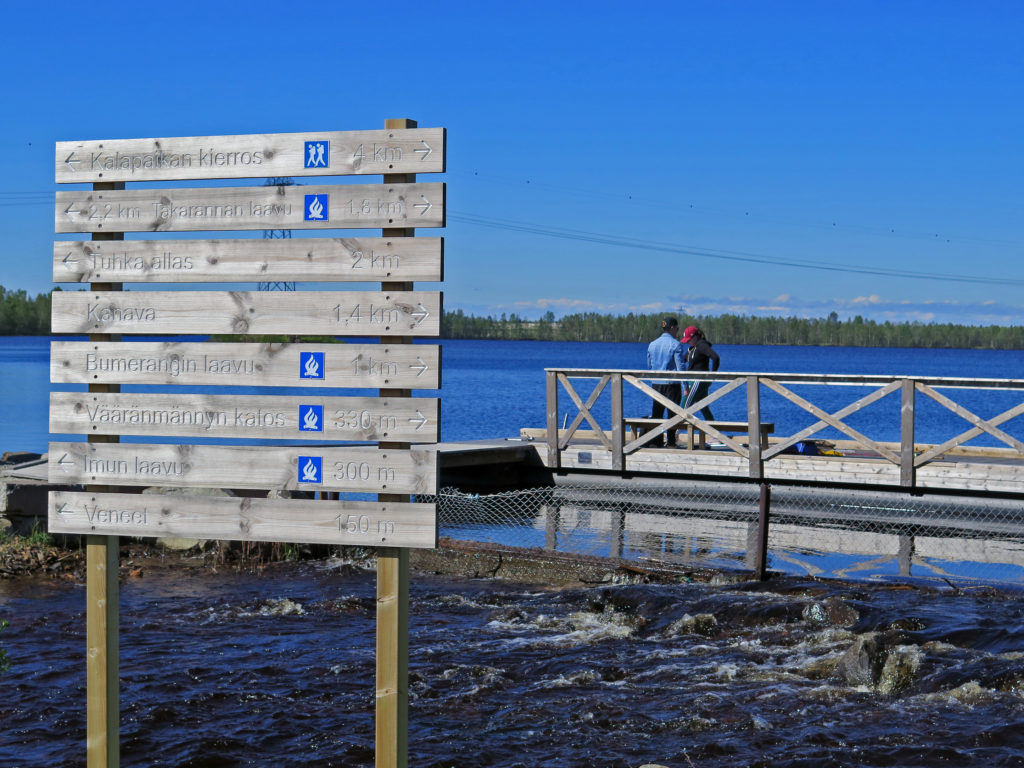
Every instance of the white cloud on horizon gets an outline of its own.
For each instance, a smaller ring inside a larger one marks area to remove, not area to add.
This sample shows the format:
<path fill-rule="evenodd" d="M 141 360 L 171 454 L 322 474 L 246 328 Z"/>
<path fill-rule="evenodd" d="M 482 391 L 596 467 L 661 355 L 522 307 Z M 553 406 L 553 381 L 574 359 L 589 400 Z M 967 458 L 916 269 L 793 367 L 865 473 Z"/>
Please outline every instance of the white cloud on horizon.
<path fill-rule="evenodd" d="M 547 298 L 486 306 L 452 301 L 450 308 L 460 308 L 466 313 L 486 316 L 512 312 L 527 318 L 536 318 L 548 311 L 559 315 L 581 312 L 597 312 L 609 314 L 678 312 L 682 308 L 685 313 L 693 315 L 715 315 L 728 314 L 811 318 L 826 317 L 834 310 L 843 321 L 858 315 L 879 322 L 890 322 L 954 323 L 972 325 L 1024 325 L 1024 306 L 999 303 L 990 299 L 979 302 L 963 302 L 952 300 L 894 300 L 875 294 L 845 298 L 805 299 L 788 294 L 767 298 L 737 296 L 717 297 L 685 295 L 658 302 L 633 303 L 627 302 L 604 302 L 567 297 Z"/>

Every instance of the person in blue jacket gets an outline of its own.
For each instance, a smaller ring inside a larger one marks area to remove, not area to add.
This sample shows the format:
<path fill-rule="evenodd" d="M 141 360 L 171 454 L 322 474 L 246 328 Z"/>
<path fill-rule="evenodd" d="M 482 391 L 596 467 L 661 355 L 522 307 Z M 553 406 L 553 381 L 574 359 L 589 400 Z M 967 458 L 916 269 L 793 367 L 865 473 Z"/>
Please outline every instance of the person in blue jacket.
<path fill-rule="evenodd" d="M 676 317 L 665 317 L 662 322 L 662 334 L 649 344 L 647 352 L 647 369 L 657 371 L 668 370 L 683 371 L 684 367 L 685 347 L 677 341 L 678 323 Z M 675 380 L 652 381 L 652 389 L 677 404 L 681 403 L 682 395 L 681 381 Z M 662 403 L 653 399 L 651 417 L 661 419 L 673 415 Z M 670 447 L 675 445 L 676 429 L 666 431 L 665 444 Z"/>

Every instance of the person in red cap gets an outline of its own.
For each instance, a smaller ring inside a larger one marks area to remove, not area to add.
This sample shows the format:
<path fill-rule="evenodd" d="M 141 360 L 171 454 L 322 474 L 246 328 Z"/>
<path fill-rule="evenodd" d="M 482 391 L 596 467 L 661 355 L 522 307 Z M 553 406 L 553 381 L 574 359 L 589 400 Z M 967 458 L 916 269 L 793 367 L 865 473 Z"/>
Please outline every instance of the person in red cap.
<path fill-rule="evenodd" d="M 684 331 L 680 340 L 682 344 L 688 344 L 689 348 L 686 353 L 687 370 L 694 371 L 717 371 L 720 365 L 720 357 L 706 337 L 702 330 L 695 326 L 689 326 Z M 709 392 L 710 382 L 706 381 L 690 382 L 685 400 L 684 407 L 688 408 L 693 404 L 705 398 Z M 706 406 L 699 411 L 705 420 L 712 421 L 714 417 L 710 407 Z"/>

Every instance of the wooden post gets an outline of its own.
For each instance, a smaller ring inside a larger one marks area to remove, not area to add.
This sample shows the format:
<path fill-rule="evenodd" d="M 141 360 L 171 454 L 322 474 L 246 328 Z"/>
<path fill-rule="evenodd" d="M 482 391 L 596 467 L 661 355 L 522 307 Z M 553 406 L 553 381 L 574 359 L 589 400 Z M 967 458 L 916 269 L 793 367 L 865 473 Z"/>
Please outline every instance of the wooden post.
<path fill-rule="evenodd" d="M 915 382 L 911 379 L 903 379 L 901 390 L 901 439 L 900 462 L 900 485 L 907 488 L 913 488 L 916 483 L 915 456 L 914 452 L 915 430 Z"/>
<path fill-rule="evenodd" d="M 86 539 L 87 573 L 86 577 L 87 623 L 87 768 L 119 768 L 119 536 L 88 535 Z M 120 392 L 119 384 L 89 384 L 89 392 Z M 89 288 L 94 291 L 120 291 L 121 283 L 92 283 Z M 106 241 L 125 239 L 122 232 L 94 233 L 91 239 Z M 124 189 L 124 182 L 96 183 L 92 186 L 96 191 Z M 88 442 L 119 442 L 117 435 L 88 435 Z M 91 334 L 90 341 L 108 341 L 118 339 L 112 334 Z M 100 492 L 116 490 L 104 485 L 87 485 L 85 491 Z"/>
<path fill-rule="evenodd" d="M 758 527 L 758 544 L 755 561 L 755 573 L 758 580 L 763 581 L 767 579 L 767 557 L 770 511 L 770 485 L 763 482 L 760 486 Z"/>
<path fill-rule="evenodd" d="M 621 373 L 614 373 L 611 377 L 611 418 L 612 440 L 612 469 L 618 471 L 625 470 L 624 445 L 624 431 L 623 382 Z"/>
<path fill-rule="evenodd" d="M 760 550 L 760 530 L 758 521 L 752 521 L 747 524 L 746 537 L 746 547 L 744 559 L 744 565 L 750 570 L 755 572 L 758 568 L 758 553 Z"/>
<path fill-rule="evenodd" d="M 560 523 L 559 505 L 553 502 L 542 507 L 545 523 L 545 551 L 557 551 L 557 543 L 558 531 Z"/>
<path fill-rule="evenodd" d="M 559 427 L 558 422 L 558 388 L 557 371 L 546 371 L 546 402 L 547 412 L 546 416 L 548 461 L 548 467 L 556 470 L 560 468 L 560 440 L 558 434 Z"/>
<path fill-rule="evenodd" d="M 611 558 L 621 558 L 623 549 L 625 536 L 626 514 L 624 510 L 620 509 L 613 509 L 610 513 L 610 550 L 609 554 Z"/>
<path fill-rule="evenodd" d="M 409 552 L 407 548 L 379 548 L 377 555 L 376 676 L 375 762 L 376 768 L 405 768 L 408 764 L 408 670 Z M 386 119 L 385 130 L 403 130 L 417 127 L 416 121 L 405 119 Z M 382 228 L 382 237 L 410 237 L 415 235 L 415 228 Z M 416 174 L 383 174 L 384 184 L 415 182 Z M 412 282 L 381 282 L 382 291 L 405 291 L 414 289 Z M 379 389 L 380 397 L 411 397 L 410 389 Z M 380 338 L 381 344 L 412 344 L 412 336 L 389 336 Z M 410 496 L 403 494 L 377 494 L 380 502 L 408 502 Z M 410 443 L 380 442 L 380 448 L 409 449 Z"/>
<path fill-rule="evenodd" d="M 759 378 L 755 375 L 747 377 L 748 437 L 749 477 L 754 478 L 761 478 L 763 474 L 762 450 L 761 441 L 759 386 Z"/>
<path fill-rule="evenodd" d="M 379 548 L 377 557 L 376 674 L 375 767 L 380 768 L 404 768 L 408 763 L 408 611 L 409 565 L 408 548 Z M 391 500 L 393 495 L 380 494 L 380 501 Z"/>
<path fill-rule="evenodd" d="M 898 560 L 899 576 L 904 577 L 910 577 L 915 544 L 913 536 L 899 535 L 898 555 L 897 560 Z"/>

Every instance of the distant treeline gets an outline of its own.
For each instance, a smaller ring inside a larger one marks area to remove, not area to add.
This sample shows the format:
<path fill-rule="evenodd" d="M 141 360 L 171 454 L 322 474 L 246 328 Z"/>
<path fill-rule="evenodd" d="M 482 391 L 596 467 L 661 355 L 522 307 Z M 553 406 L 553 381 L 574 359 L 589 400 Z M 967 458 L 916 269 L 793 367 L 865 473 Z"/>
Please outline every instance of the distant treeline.
<path fill-rule="evenodd" d="M 691 324 L 701 327 L 713 343 L 723 344 L 953 348 L 1024 349 L 1024 326 L 970 326 L 950 324 L 878 322 L 858 316 L 842 321 L 834 311 L 826 318 L 787 318 L 732 315 L 706 316 L 677 315 L 681 329 Z M 539 320 L 528 320 L 515 314 L 483 317 L 465 315 L 461 309 L 444 313 L 441 325 L 441 338 L 512 340 L 592 341 L 609 342 L 646 342 L 658 335 L 664 313 L 613 315 L 594 313 L 576 313 L 557 318 L 550 311 Z M 50 332 L 51 294 L 39 294 L 31 299 L 24 290 L 9 290 L 0 286 L 0 335 L 44 335 Z"/>
<path fill-rule="evenodd" d="M 39 294 L 34 298 L 30 298 L 24 290 L 8 290 L 0 286 L 0 335 L 39 335 L 50 334 L 51 294 Z"/>
<path fill-rule="evenodd" d="M 834 311 L 829 317 L 816 319 L 744 316 L 738 315 L 701 316 L 677 315 L 681 329 L 691 324 L 702 328 L 713 343 L 723 344 L 950 348 L 1024 349 L 1024 326 L 969 326 L 950 324 L 877 322 L 857 316 L 850 320 L 840 320 Z M 613 315 L 585 313 L 567 315 L 557 319 L 551 311 L 537 321 L 527 320 L 512 314 L 499 317 L 476 317 L 457 310 L 444 314 L 441 329 L 443 338 L 623 342 L 647 342 L 659 334 L 661 321 L 666 313 Z"/>

